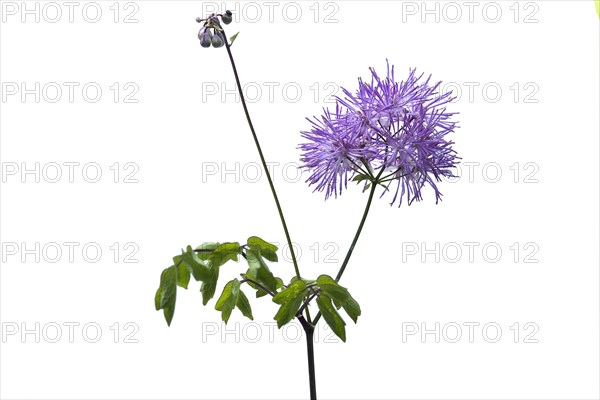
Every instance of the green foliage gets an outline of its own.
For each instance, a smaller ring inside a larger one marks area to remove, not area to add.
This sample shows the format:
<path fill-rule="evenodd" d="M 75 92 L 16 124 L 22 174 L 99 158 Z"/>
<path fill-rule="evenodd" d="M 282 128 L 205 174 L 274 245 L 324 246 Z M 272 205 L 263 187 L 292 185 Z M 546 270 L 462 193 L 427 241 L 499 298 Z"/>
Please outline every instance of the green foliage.
<path fill-rule="evenodd" d="M 220 267 L 228 261 L 238 261 L 238 255 L 241 254 L 241 248 L 238 242 L 231 243 L 224 243 L 215 248 L 213 252 L 209 254 L 208 259 L 212 267 Z"/>
<path fill-rule="evenodd" d="M 277 280 L 272 273 L 263 259 L 261 250 L 259 247 L 251 246 L 246 251 L 246 256 L 249 269 L 245 274 L 248 278 L 258 282 L 271 292 L 276 292 L 278 284 Z"/>
<path fill-rule="evenodd" d="M 170 326 L 174 313 L 176 300 L 178 276 L 178 267 L 174 265 L 162 271 L 160 281 L 160 285 L 155 296 L 155 307 L 157 311 L 162 309 L 168 325 Z"/>
<path fill-rule="evenodd" d="M 185 264 L 179 260 L 177 260 L 176 263 L 178 271 L 177 274 L 177 285 L 187 290 L 190 279 L 190 272 L 187 268 Z M 173 259 L 180 259 L 179 255 Z"/>
<path fill-rule="evenodd" d="M 276 252 L 278 249 L 278 247 L 272 244 L 267 242 L 260 238 L 255 236 L 248 237 L 247 243 L 248 247 L 256 249 L 258 247 L 260 250 L 262 256 L 269 261 L 273 262 L 277 262 L 278 258 Z"/>
<path fill-rule="evenodd" d="M 239 297 L 236 304 L 237 308 L 241 311 L 243 315 L 253 321 L 253 317 L 250 303 L 248 299 L 242 290 L 240 290 L 239 293 Z"/>
<path fill-rule="evenodd" d="M 273 293 L 283 286 L 283 281 L 279 278 L 275 278 L 264 260 L 277 261 L 277 246 L 267 242 L 257 236 L 251 236 L 248 240 L 248 245 L 242 246 L 237 242 L 220 243 L 216 242 L 206 242 L 194 249 L 190 245 L 178 255 L 173 258 L 174 265 L 164 270 L 161 275 L 160 284 L 155 296 L 155 310 L 163 310 L 167 322 L 170 327 L 174 313 L 176 301 L 177 286 L 187 289 L 191 278 L 201 283 L 202 302 L 204 306 L 215 296 L 221 267 L 229 261 L 239 261 L 239 255 L 244 254 L 245 248 L 248 261 L 248 271 L 242 277 L 251 279 Z M 237 278 L 226 284 L 215 306 L 222 314 L 222 319 L 227 323 L 231 315 L 232 310 L 237 307 L 244 316 L 252 320 L 253 316 L 249 300 L 240 288 L 241 283 Z M 257 290 L 257 298 L 268 293 L 260 287 L 248 281 L 250 286 Z"/>
<path fill-rule="evenodd" d="M 292 320 L 301 306 L 308 291 L 305 283 L 301 280 L 295 280 L 285 289 L 280 292 L 273 297 L 273 301 L 277 304 L 281 305 L 277 313 L 274 317 L 278 324 L 278 329 Z"/>
<path fill-rule="evenodd" d="M 210 273 L 209 268 L 206 262 L 202 260 L 198 254 L 190 247 L 192 246 L 187 246 L 186 252 L 182 252 L 181 259 L 185 266 L 191 273 L 196 281 L 205 281 L 209 279 Z"/>
<path fill-rule="evenodd" d="M 155 306 L 157 310 L 163 310 L 166 321 L 170 326 L 174 313 L 178 286 L 187 289 L 191 278 L 201 282 L 202 301 L 205 306 L 216 294 L 220 269 L 228 261 L 239 261 L 239 255 L 244 255 L 248 265 L 246 273 L 240 274 L 243 280 L 234 279 L 225 285 L 220 296 L 215 305 L 215 309 L 221 312 L 222 320 L 227 324 L 234 308 L 238 308 L 245 317 L 253 320 L 252 309 L 249 300 L 241 289 L 241 284 L 246 283 L 255 290 L 257 299 L 271 293 L 272 301 L 280 307 L 274 318 L 277 322 L 279 328 L 293 320 L 304 303 L 316 293 L 316 303 L 326 322 L 337 336 L 346 341 L 345 323 L 338 311 L 341 307 L 355 323 L 361 314 L 360 306 L 345 287 L 340 286 L 334 279 L 327 275 L 321 275 L 315 280 L 293 277 L 287 287 L 280 278 L 274 276 L 265 261 L 277 261 L 277 253 L 278 247 L 256 236 L 251 236 L 243 247 L 237 242 L 215 243 L 204 243 L 195 249 L 190 246 L 173 258 L 174 265 L 164 270 L 161 275 L 160 285 L 155 296 Z"/>
<path fill-rule="evenodd" d="M 358 318 L 361 314 L 361 310 L 359 305 L 356 301 L 349 293 L 347 289 L 339 285 L 334 279 L 327 275 L 322 275 L 317 278 L 316 283 L 322 291 L 324 293 L 333 300 L 339 310 L 339 306 L 343 307 L 345 311 L 356 324 Z"/>
<path fill-rule="evenodd" d="M 353 181 L 358 183 L 356 184 L 358 184 L 365 180 L 370 181 L 371 181 L 372 178 L 369 176 L 362 173 L 357 173 L 352 180 Z"/>
<path fill-rule="evenodd" d="M 256 290 L 256 298 L 264 297 L 268 294 L 270 294 L 252 282 L 250 281 L 246 281 L 247 284 L 252 288 Z M 283 281 L 281 278 L 275 277 L 275 279 L 277 283 L 276 289 L 280 289 L 283 285 Z M 242 278 L 245 279 L 250 279 L 255 280 L 246 274 L 241 274 Z"/>
<path fill-rule="evenodd" d="M 209 275 L 207 280 L 203 281 L 200 290 L 202 294 L 203 301 L 203 305 L 205 305 L 213 298 L 216 291 L 217 284 L 219 275 L 219 267 L 210 267 L 208 271 L 209 271 Z"/>
<path fill-rule="evenodd" d="M 220 297 L 216 303 L 215 309 L 222 312 L 222 320 L 227 324 L 230 317 L 231 313 L 236 306 L 239 298 L 240 288 L 240 282 L 238 279 L 234 279 L 226 284 Z"/>
<path fill-rule="evenodd" d="M 318 307 L 327 323 L 333 331 L 342 341 L 346 342 L 345 326 L 346 324 L 336 310 L 332 303 L 332 299 L 328 295 L 321 293 L 316 300 Z"/>
<path fill-rule="evenodd" d="M 220 243 L 212 242 L 206 242 L 196 248 L 196 253 L 198 254 L 198 258 L 203 261 L 208 261 L 210 255 L 214 250 L 220 246 Z"/>
<path fill-rule="evenodd" d="M 308 285 L 312 285 L 317 281 L 313 280 L 301 278 L 297 278 L 299 277 L 295 276 L 291 279 L 290 283 L 291 283 L 299 279 L 303 281 L 308 287 Z"/>

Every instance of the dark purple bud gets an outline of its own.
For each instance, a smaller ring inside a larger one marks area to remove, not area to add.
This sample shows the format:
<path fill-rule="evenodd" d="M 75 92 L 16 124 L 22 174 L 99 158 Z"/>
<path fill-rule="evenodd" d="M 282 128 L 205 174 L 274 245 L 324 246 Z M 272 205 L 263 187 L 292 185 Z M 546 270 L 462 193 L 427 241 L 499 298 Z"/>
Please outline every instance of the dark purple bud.
<path fill-rule="evenodd" d="M 228 24 L 232 22 L 232 12 L 228 10 L 227 10 L 225 14 L 222 15 L 222 20 L 224 24 Z"/>
<path fill-rule="evenodd" d="M 224 44 L 224 40 L 223 36 L 221 32 L 215 32 L 215 33 L 212 37 L 212 46 L 216 48 L 219 48 L 223 46 Z"/>
<path fill-rule="evenodd" d="M 200 43 L 203 48 L 207 48 L 211 46 L 212 40 L 212 35 L 210 31 L 210 30 L 203 28 L 204 29 L 203 33 L 201 29 L 201 33 L 199 33 L 199 35 Z"/>

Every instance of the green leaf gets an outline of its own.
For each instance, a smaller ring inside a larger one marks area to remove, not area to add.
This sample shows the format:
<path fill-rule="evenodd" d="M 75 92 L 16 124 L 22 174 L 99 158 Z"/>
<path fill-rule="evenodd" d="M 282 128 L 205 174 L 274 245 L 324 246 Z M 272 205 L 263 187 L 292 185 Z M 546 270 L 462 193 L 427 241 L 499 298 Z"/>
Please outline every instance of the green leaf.
<path fill-rule="evenodd" d="M 261 255 L 266 259 L 271 262 L 278 262 L 278 258 L 277 254 L 273 251 L 269 249 L 261 249 Z"/>
<path fill-rule="evenodd" d="M 238 256 L 241 252 L 241 248 L 239 242 L 233 242 L 231 243 L 224 243 L 218 246 L 208 257 L 209 262 L 212 267 L 219 267 L 224 264 L 228 261 L 232 260 L 238 262 Z"/>
<path fill-rule="evenodd" d="M 197 253 L 199 259 L 203 261 L 208 261 L 209 258 L 213 251 L 220 246 L 220 243 L 210 242 L 206 242 L 196 248 L 196 250 L 200 250 Z"/>
<path fill-rule="evenodd" d="M 240 281 L 236 278 L 226 284 L 220 297 L 215 305 L 215 309 L 222 312 L 222 320 L 227 324 L 233 310 L 236 306 L 238 301 L 240 290 Z"/>
<path fill-rule="evenodd" d="M 168 325 L 169 327 L 171 323 L 174 315 L 175 307 L 175 299 L 174 297 L 172 304 L 169 304 L 163 308 L 163 313 Z"/>
<path fill-rule="evenodd" d="M 345 311 L 356 324 L 358 318 L 361 314 L 361 310 L 359 305 L 353 297 L 349 293 L 347 289 L 339 285 L 334 279 L 327 275 L 322 275 L 317 278 L 316 282 L 324 293 L 332 299 L 338 310 L 342 306 Z"/>
<path fill-rule="evenodd" d="M 332 298 L 338 300 L 341 304 L 349 295 L 347 289 L 339 285 L 334 279 L 327 275 L 320 275 L 316 281 L 317 285 Z"/>
<path fill-rule="evenodd" d="M 212 267 L 208 268 L 209 274 L 207 280 L 203 281 L 200 291 L 201 291 L 203 299 L 203 305 L 206 305 L 214 296 L 216 289 L 218 279 L 219 275 L 219 267 Z"/>
<path fill-rule="evenodd" d="M 261 288 L 255 285 L 253 282 L 247 281 L 246 283 L 252 288 L 256 290 L 256 298 L 259 298 L 264 296 L 268 294 L 268 293 Z M 277 289 L 283 287 L 283 281 L 281 278 L 275 277 L 276 283 L 277 281 L 276 288 Z M 248 278 L 255 280 L 253 279 L 255 278 L 250 276 L 251 272 L 249 270 L 247 274 L 241 274 L 242 278 L 244 279 Z"/>
<path fill-rule="evenodd" d="M 345 302 L 341 304 L 345 311 L 356 324 L 357 322 L 358 316 L 362 315 L 361 314 L 361 311 L 360 306 L 357 301 L 350 296 Z"/>
<path fill-rule="evenodd" d="M 327 323 L 336 335 L 344 342 L 346 341 L 345 328 L 345 323 L 334 307 L 331 298 L 325 294 L 321 293 L 316 300 L 318 307 Z"/>
<path fill-rule="evenodd" d="M 257 246 L 261 248 L 262 249 L 269 249 L 275 252 L 279 249 L 276 245 L 269 243 L 262 239 L 256 236 L 252 236 L 247 239 L 247 244 L 250 246 Z"/>
<path fill-rule="evenodd" d="M 205 262 L 201 260 L 199 256 L 195 253 L 191 246 L 187 246 L 186 252 L 183 252 L 181 256 L 180 256 L 182 261 L 186 266 L 193 276 L 196 281 L 205 281 L 210 279 L 210 274 L 209 269 Z"/>
<path fill-rule="evenodd" d="M 307 279 L 301 278 L 297 278 L 299 277 L 295 276 L 291 279 L 290 283 L 291 283 L 299 279 L 303 281 L 307 286 L 313 284 L 317 282 L 314 280 Z"/>
<path fill-rule="evenodd" d="M 281 305 L 277 313 L 274 317 L 278 324 L 278 329 L 292 320 L 295 316 L 298 310 L 302 304 L 307 293 L 307 288 L 303 281 L 299 280 L 295 280 L 288 287 L 277 294 L 273 298 L 273 302 Z"/>
<path fill-rule="evenodd" d="M 177 270 L 175 266 L 171 266 L 163 271 L 161 275 L 161 283 L 162 293 L 160 301 L 160 309 L 164 308 L 164 306 L 170 302 L 172 298 L 176 296 L 177 278 Z"/>
<path fill-rule="evenodd" d="M 357 184 L 363 181 L 364 180 L 369 180 L 369 182 L 371 178 L 367 175 L 361 173 L 357 173 L 352 180 L 352 181 L 357 182 Z"/>
<path fill-rule="evenodd" d="M 253 321 L 253 317 L 250 303 L 248 299 L 242 290 L 240 289 L 239 293 L 239 297 L 236 304 L 237 308 L 241 311 L 243 315 Z"/>
<path fill-rule="evenodd" d="M 164 270 L 161 273 L 160 285 L 155 296 L 155 308 L 158 310 L 163 309 L 164 315 L 168 325 L 170 325 L 174 314 L 176 299 L 178 276 L 178 268 L 174 265 Z"/>
<path fill-rule="evenodd" d="M 236 39 L 240 32 L 237 32 L 237 33 L 232 36 L 231 35 L 230 41 L 230 45 L 234 44 L 233 43 Z"/>
<path fill-rule="evenodd" d="M 187 289 L 190 279 L 190 272 L 187 267 L 182 261 L 177 268 L 178 269 L 177 280 L 177 285 L 183 288 Z"/>
<path fill-rule="evenodd" d="M 247 239 L 247 245 L 250 247 L 256 247 L 260 248 L 262 256 L 266 259 L 272 262 L 278 262 L 278 257 L 276 253 L 278 249 L 276 245 L 269 243 L 260 238 L 256 236 L 252 236 Z"/>
<path fill-rule="evenodd" d="M 255 280 L 263 285 L 272 292 L 276 292 L 278 283 L 263 259 L 261 253 L 260 248 L 252 246 L 246 250 L 246 256 L 249 268 L 248 273 L 247 271 L 248 278 Z"/>
<path fill-rule="evenodd" d="M 155 295 L 155 307 L 156 311 L 160 310 L 161 308 L 160 304 L 162 297 L 162 284 L 157 290 L 156 294 Z"/>

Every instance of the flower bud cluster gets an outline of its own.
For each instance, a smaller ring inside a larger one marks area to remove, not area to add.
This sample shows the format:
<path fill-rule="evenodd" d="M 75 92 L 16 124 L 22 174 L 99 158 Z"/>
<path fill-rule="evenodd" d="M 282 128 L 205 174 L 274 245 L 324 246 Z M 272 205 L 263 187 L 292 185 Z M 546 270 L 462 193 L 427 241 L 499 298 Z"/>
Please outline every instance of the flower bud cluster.
<path fill-rule="evenodd" d="M 223 30 L 221 26 L 221 20 L 224 24 L 228 24 L 232 22 L 232 12 L 228 10 L 223 14 L 212 14 L 205 19 L 196 18 L 197 23 L 204 23 L 199 32 L 198 33 L 198 38 L 200 41 L 200 45 L 205 48 L 211 47 L 220 48 L 225 44 L 226 39 L 223 33 Z"/>

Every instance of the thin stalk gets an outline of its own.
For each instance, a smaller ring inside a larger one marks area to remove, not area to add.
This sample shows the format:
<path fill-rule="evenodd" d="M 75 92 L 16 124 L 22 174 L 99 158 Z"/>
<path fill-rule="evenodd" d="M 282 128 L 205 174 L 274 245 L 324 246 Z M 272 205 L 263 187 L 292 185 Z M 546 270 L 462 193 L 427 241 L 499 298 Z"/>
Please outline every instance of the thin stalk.
<path fill-rule="evenodd" d="M 307 353 L 309 373 L 310 393 L 310 400 L 317 400 L 316 387 L 314 353 L 314 326 L 306 321 L 306 319 L 302 316 L 298 318 L 305 331 L 307 343 Z"/>
<path fill-rule="evenodd" d="M 367 203 L 361 220 L 353 240 L 348 251 L 340 269 L 335 279 L 338 283 L 346 268 L 356 244 L 359 238 L 368 215 L 377 185 L 373 182 L 372 184 Z"/>
<path fill-rule="evenodd" d="M 231 50 L 230 45 L 226 38 L 225 31 L 221 30 L 225 39 L 225 44 L 233 70 L 238 90 L 247 120 L 249 126 L 262 163 L 263 168 L 267 177 L 270 188 L 276 204 L 279 215 L 290 251 L 295 271 L 297 277 L 300 278 L 300 274 L 294 250 L 288 229 L 278 197 L 267 165 L 258 139 L 250 117 L 241 85 L 237 70 Z"/>
<path fill-rule="evenodd" d="M 381 171 L 378 176 L 373 183 L 371 181 L 371 188 L 366 206 L 361 220 L 353 240 L 335 280 L 338 283 L 345 270 L 349 261 L 355 246 L 359 238 L 368 215 L 377 185 L 376 183 L 381 175 Z M 311 323 L 316 326 L 321 316 L 321 312 L 319 312 Z"/>
<path fill-rule="evenodd" d="M 225 44 L 235 77 L 236 83 L 240 96 L 246 117 L 249 126 L 265 172 L 279 215 L 290 251 L 296 275 L 300 280 L 300 274 L 297 261 L 289 232 L 278 197 L 268 168 L 258 139 L 249 114 L 236 66 L 231 50 L 224 31 L 222 30 L 223 35 L 225 38 Z M 297 316 L 306 333 L 307 345 L 307 353 L 309 373 L 310 396 L 311 400 L 317 400 L 316 387 L 314 353 L 314 326 L 306 320 L 304 316 Z M 306 314 L 310 322 L 310 315 L 306 307 Z M 268 290 L 264 290 L 271 294 Z"/>

